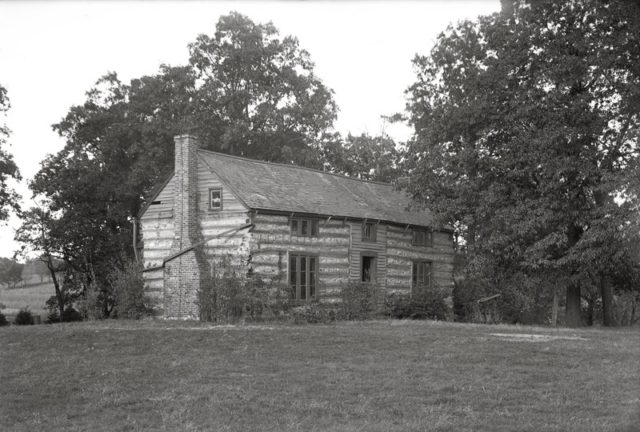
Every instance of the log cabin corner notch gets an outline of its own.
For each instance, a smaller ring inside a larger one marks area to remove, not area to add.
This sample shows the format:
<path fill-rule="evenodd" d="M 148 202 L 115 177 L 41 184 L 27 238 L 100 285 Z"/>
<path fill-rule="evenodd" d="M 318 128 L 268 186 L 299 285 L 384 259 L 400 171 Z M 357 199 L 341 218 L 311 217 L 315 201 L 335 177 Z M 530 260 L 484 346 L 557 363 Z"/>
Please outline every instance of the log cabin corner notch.
<path fill-rule="evenodd" d="M 296 166 L 264 162 L 199 149 L 196 137 L 183 135 L 175 137 L 175 170 L 148 199 L 140 215 L 143 248 L 144 276 L 149 294 L 156 298 L 157 313 L 165 318 L 185 319 L 198 317 L 197 294 L 201 281 L 212 264 L 224 257 L 231 257 L 233 264 L 245 266 L 256 274 L 269 279 L 285 274 L 297 300 L 335 301 L 339 299 L 341 286 L 349 280 L 372 282 L 387 292 L 413 293 L 418 282 L 451 290 L 453 286 L 453 241 L 450 227 L 435 227 L 429 210 L 409 211 L 409 197 L 389 184 L 361 180 Z"/>

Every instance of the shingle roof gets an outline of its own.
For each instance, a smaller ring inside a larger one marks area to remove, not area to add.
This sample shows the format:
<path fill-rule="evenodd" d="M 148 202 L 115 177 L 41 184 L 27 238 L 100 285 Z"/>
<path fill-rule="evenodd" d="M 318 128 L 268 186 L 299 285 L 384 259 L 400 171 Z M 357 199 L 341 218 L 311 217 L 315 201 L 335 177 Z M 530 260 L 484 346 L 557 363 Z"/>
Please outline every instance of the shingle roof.
<path fill-rule="evenodd" d="M 199 149 L 199 154 L 215 174 L 217 174 L 249 208 L 266 210 L 327 215 L 342 217 L 377 220 L 422 226 L 432 226 L 433 218 L 430 210 L 416 211 L 407 211 L 411 198 L 405 193 L 394 189 L 393 185 L 360 180 L 297 166 L 258 161 Z"/>

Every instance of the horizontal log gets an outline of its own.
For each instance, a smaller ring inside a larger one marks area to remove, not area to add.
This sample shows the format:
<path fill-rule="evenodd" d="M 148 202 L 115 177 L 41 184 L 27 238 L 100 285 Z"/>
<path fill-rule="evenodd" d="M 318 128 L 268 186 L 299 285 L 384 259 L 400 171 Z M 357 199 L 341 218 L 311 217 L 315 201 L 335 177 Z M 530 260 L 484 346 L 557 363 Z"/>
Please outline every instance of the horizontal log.
<path fill-rule="evenodd" d="M 333 237 L 324 236 L 312 238 L 306 237 L 300 237 L 292 236 L 288 233 L 282 234 L 277 234 L 267 233 L 259 234 L 254 233 L 254 241 L 258 244 L 278 243 L 304 245 L 316 245 L 323 246 L 321 245 L 333 246 L 338 245 L 349 246 L 349 236 L 337 236 Z"/>
<path fill-rule="evenodd" d="M 199 225 L 203 228 L 217 228 L 224 227 L 223 231 L 226 230 L 239 227 L 248 224 L 249 219 L 245 213 L 236 213 L 232 214 L 228 213 L 207 214 L 207 215 L 199 220 Z"/>
<path fill-rule="evenodd" d="M 139 220 L 147 222 L 150 221 L 166 220 L 173 219 L 173 211 L 171 208 L 155 209 L 149 208 Z"/>
<path fill-rule="evenodd" d="M 391 259 L 387 264 L 387 270 L 391 272 L 406 271 L 412 271 L 412 261 L 407 261 L 403 263 L 391 262 Z M 449 263 L 442 262 L 432 261 L 432 271 L 450 272 L 449 273 L 453 270 L 453 265 Z"/>
<path fill-rule="evenodd" d="M 341 246 L 337 247 L 334 245 L 315 245 L 281 244 L 270 243 L 272 244 L 260 245 L 253 245 L 252 249 L 252 253 L 262 252 L 263 253 L 278 253 L 279 251 L 299 253 L 307 253 L 313 255 L 332 257 L 348 257 L 348 248 Z"/>
<path fill-rule="evenodd" d="M 452 249 L 450 253 L 440 251 L 436 252 L 431 252 L 423 251 L 407 248 L 399 248 L 396 247 L 387 249 L 387 256 L 391 258 L 398 259 L 424 260 L 443 261 L 453 261 L 454 254 Z"/>

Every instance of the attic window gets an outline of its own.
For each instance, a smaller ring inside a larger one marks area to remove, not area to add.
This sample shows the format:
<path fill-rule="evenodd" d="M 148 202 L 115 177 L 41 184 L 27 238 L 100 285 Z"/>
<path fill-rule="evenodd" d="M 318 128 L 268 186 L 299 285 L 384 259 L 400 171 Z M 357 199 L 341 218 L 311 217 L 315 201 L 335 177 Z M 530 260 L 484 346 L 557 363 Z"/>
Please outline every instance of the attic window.
<path fill-rule="evenodd" d="M 151 204 L 152 205 L 157 205 L 161 204 L 161 201 L 157 200 L 156 201 L 152 201 Z"/>
<path fill-rule="evenodd" d="M 215 188 L 209 188 L 209 209 L 212 210 L 218 211 L 222 210 L 223 206 L 222 187 Z"/>
<path fill-rule="evenodd" d="M 291 235 L 299 237 L 318 237 L 319 229 L 318 219 L 294 218 L 291 221 Z"/>
<path fill-rule="evenodd" d="M 432 232 L 424 229 L 414 229 L 412 239 L 412 245 L 417 246 L 427 246 L 429 247 L 433 245 L 433 239 Z"/>

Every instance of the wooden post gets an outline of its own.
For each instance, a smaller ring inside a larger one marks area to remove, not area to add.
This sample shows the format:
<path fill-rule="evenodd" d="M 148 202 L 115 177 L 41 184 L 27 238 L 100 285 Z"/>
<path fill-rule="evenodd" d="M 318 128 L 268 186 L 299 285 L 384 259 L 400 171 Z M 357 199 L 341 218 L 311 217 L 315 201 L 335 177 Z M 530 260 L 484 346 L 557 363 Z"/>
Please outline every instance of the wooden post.
<path fill-rule="evenodd" d="M 136 263 L 140 262 L 139 261 L 138 253 L 137 248 L 137 220 L 134 216 L 132 223 L 133 223 L 133 247 L 134 255 Z"/>

